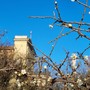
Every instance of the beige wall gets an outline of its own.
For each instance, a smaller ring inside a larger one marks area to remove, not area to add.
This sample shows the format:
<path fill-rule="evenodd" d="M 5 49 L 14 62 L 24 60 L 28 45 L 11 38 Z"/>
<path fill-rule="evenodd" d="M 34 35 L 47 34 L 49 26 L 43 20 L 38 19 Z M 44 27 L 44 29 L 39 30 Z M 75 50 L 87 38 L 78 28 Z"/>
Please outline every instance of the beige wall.
<path fill-rule="evenodd" d="M 30 46 L 28 42 L 29 42 L 29 38 L 26 36 L 15 36 L 14 43 L 15 57 L 19 57 L 18 56 L 25 58 L 26 58 L 28 55 L 30 59 L 31 56 L 31 58 L 35 57 L 33 55 L 33 50 L 32 52 Z"/>

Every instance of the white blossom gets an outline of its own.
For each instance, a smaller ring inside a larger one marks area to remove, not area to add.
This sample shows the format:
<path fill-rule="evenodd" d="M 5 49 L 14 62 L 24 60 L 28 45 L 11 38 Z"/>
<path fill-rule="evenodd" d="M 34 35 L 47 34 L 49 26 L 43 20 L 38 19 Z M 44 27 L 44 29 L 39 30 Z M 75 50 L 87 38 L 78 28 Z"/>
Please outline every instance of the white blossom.
<path fill-rule="evenodd" d="M 18 78 L 16 83 L 18 87 L 21 87 L 21 84 L 19 79 Z"/>
<path fill-rule="evenodd" d="M 53 25 L 50 24 L 49 27 L 52 28 L 53 28 Z"/>
<path fill-rule="evenodd" d="M 76 60 L 72 60 L 72 68 L 75 69 L 77 68 L 76 64 Z"/>
<path fill-rule="evenodd" d="M 72 27 L 72 24 L 68 24 L 68 27 Z"/>
<path fill-rule="evenodd" d="M 75 71 L 72 73 L 77 74 L 77 72 Z"/>
<path fill-rule="evenodd" d="M 71 59 L 75 59 L 74 60 L 78 57 L 77 56 L 74 52 L 71 57 Z"/>
<path fill-rule="evenodd" d="M 20 83 L 16 84 L 19 86 L 17 87 L 21 87 L 21 84 Z"/>
<path fill-rule="evenodd" d="M 21 86 L 25 85 L 24 84 L 24 82 L 21 82 Z"/>
<path fill-rule="evenodd" d="M 79 87 L 83 84 L 82 80 L 78 78 L 77 81 Z"/>
<path fill-rule="evenodd" d="M 17 74 L 17 71 L 13 72 L 16 74 Z"/>
<path fill-rule="evenodd" d="M 47 66 L 45 64 L 44 69 L 47 69 Z"/>
<path fill-rule="evenodd" d="M 22 84 L 18 83 L 18 87 L 21 87 L 21 85 Z"/>
<path fill-rule="evenodd" d="M 74 85 L 72 83 L 68 84 L 72 87 L 74 87 Z"/>
<path fill-rule="evenodd" d="M 17 83 L 20 82 L 19 78 L 18 80 L 17 78 Z"/>
<path fill-rule="evenodd" d="M 87 60 L 88 60 L 88 56 L 84 56 L 84 59 Z"/>
<path fill-rule="evenodd" d="M 21 71 L 21 75 L 22 73 L 23 75 L 27 73 L 25 69 L 22 69 Z"/>
<path fill-rule="evenodd" d="M 75 0 L 70 0 L 73 2 L 75 2 Z"/>
<path fill-rule="evenodd" d="M 46 56 L 43 56 L 43 59 L 46 59 Z"/>
<path fill-rule="evenodd" d="M 84 78 L 84 82 L 85 81 L 88 79 Z"/>
<path fill-rule="evenodd" d="M 90 14 L 90 10 L 88 13 Z"/>
<path fill-rule="evenodd" d="M 19 73 L 18 76 L 21 76 L 21 73 Z"/>
<path fill-rule="evenodd" d="M 56 74 L 59 76 L 60 76 L 60 73 Z"/>
<path fill-rule="evenodd" d="M 76 69 L 77 68 L 76 63 L 77 56 L 74 52 L 71 57 L 72 61 L 71 62 L 72 66 L 71 64 L 72 68 L 72 69 Z"/>
<path fill-rule="evenodd" d="M 52 78 L 50 76 L 47 81 L 50 81 Z"/>
<path fill-rule="evenodd" d="M 55 1 L 55 4 L 57 4 L 57 1 Z"/>

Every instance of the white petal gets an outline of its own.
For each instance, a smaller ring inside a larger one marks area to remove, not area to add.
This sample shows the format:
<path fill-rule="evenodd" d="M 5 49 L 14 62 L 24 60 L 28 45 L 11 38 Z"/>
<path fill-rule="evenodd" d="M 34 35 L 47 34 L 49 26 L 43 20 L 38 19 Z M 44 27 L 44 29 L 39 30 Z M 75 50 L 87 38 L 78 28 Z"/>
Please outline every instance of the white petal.
<path fill-rule="evenodd" d="M 75 0 L 70 0 L 73 2 L 75 2 Z"/>
<path fill-rule="evenodd" d="M 50 28 L 53 28 L 53 25 L 49 25 Z"/>
<path fill-rule="evenodd" d="M 57 4 L 57 1 L 55 1 L 55 4 Z"/>
<path fill-rule="evenodd" d="M 90 10 L 88 13 L 90 14 Z"/>

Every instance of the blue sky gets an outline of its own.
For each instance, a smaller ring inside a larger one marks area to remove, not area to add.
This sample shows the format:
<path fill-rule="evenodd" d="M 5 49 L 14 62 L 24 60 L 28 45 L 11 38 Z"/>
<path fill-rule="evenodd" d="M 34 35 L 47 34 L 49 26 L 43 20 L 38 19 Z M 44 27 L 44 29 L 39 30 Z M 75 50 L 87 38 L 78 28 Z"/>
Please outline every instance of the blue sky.
<path fill-rule="evenodd" d="M 13 40 L 15 35 L 28 35 L 26 36 L 30 37 L 30 31 L 32 31 L 32 40 L 33 44 L 48 55 L 49 55 L 49 53 L 53 44 L 54 43 L 48 44 L 49 41 L 53 39 L 60 33 L 61 27 L 54 26 L 54 28 L 52 29 L 49 28 L 49 24 L 52 24 L 53 22 L 53 20 L 43 19 L 31 19 L 27 17 L 30 16 L 51 16 L 53 15 L 53 11 L 56 12 L 54 6 L 54 0 L 0 0 L 0 29 L 3 30 L 7 30 L 8 32 L 5 36 L 3 40 L 7 40 L 8 41 L 12 43 L 10 44 L 13 44 Z M 61 62 L 59 61 L 65 57 L 65 53 L 63 49 L 64 48 L 72 53 L 78 51 L 82 51 L 87 47 L 90 42 L 90 41 L 89 41 L 85 39 L 81 39 L 75 40 L 75 39 L 77 35 L 76 33 L 73 33 L 68 36 L 64 37 L 60 39 L 59 40 L 54 51 L 52 55 L 53 60 L 56 62 Z M 83 7 L 80 5 L 74 2 L 72 2 L 69 0 L 57 0 L 59 5 L 59 7 L 61 14 L 62 19 L 68 21 L 80 21 L 80 18 L 83 12 Z M 88 9 L 87 8 L 85 19 L 84 21 L 90 22 L 90 16 L 88 13 L 90 10 Z M 89 50 L 84 54 L 89 55 L 90 55 L 90 50 Z M 38 52 L 37 53 L 38 55 L 42 55 Z M 80 0 L 83 2 L 85 2 L 85 0 Z M 90 0 L 89 3 L 90 5 Z"/>

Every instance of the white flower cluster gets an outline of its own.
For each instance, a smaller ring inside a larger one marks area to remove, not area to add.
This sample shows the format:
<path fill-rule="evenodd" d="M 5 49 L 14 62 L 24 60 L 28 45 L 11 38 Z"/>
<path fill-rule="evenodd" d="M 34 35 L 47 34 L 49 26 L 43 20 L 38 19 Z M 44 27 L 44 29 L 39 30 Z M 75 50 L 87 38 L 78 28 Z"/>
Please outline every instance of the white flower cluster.
<path fill-rule="evenodd" d="M 21 85 L 22 86 L 26 83 L 22 82 L 20 82 L 19 78 L 18 80 L 17 78 L 16 83 L 19 89 L 20 87 L 21 89 Z"/>
<path fill-rule="evenodd" d="M 53 28 L 53 25 L 50 24 L 49 27 L 52 28 Z"/>
<path fill-rule="evenodd" d="M 22 76 L 23 75 L 27 73 L 25 69 L 22 69 L 21 72 Z"/>
<path fill-rule="evenodd" d="M 76 60 L 72 60 L 72 69 L 76 69 L 77 68 L 76 64 Z"/>
<path fill-rule="evenodd" d="M 74 52 L 71 57 L 71 59 L 75 60 L 76 58 L 77 60 L 77 56 Z"/>
<path fill-rule="evenodd" d="M 72 87 L 73 87 L 75 86 L 71 83 L 68 84 Z"/>
<path fill-rule="evenodd" d="M 79 87 L 83 84 L 82 80 L 78 78 L 77 80 L 78 86 Z"/>
<path fill-rule="evenodd" d="M 71 57 L 72 61 L 71 60 L 72 68 L 72 69 L 76 69 L 77 68 L 76 63 L 77 56 L 74 52 Z"/>
<path fill-rule="evenodd" d="M 19 79 L 17 79 L 16 83 L 18 87 L 21 87 L 21 84 Z"/>

